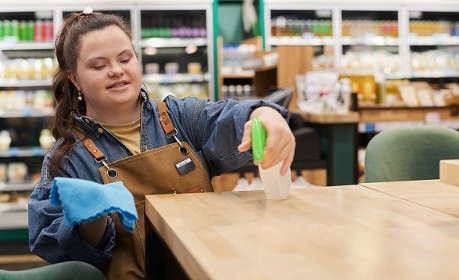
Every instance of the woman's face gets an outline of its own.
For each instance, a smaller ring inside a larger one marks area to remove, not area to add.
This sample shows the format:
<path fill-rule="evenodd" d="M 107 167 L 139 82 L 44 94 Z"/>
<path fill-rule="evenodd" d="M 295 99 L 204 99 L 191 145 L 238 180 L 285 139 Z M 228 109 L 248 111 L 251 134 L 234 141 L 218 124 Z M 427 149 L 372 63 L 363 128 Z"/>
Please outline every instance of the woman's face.
<path fill-rule="evenodd" d="M 102 123 L 111 124 L 119 124 L 131 122 L 139 118 L 139 114 L 133 114 L 139 111 L 139 94 L 141 86 L 141 74 L 138 61 L 132 46 L 130 38 L 118 27 L 114 25 L 101 30 L 93 31 L 81 37 L 81 47 L 77 62 L 77 67 L 76 72 L 70 71 L 68 76 L 77 88 L 83 92 L 83 99 L 86 104 L 87 111 L 86 115 Z M 126 116 L 132 116 L 132 119 L 126 119 Z"/>

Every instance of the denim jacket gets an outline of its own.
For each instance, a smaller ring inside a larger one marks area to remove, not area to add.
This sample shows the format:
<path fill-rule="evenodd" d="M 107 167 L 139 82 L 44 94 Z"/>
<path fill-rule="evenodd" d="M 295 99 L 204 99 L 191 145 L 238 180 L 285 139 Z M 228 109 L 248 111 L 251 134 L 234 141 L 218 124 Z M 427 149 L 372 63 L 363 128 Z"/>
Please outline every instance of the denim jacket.
<path fill-rule="evenodd" d="M 287 110 L 275 104 L 259 100 L 240 102 L 233 100 L 225 100 L 216 102 L 192 97 L 181 99 L 170 96 L 165 99 L 171 121 L 178 131 L 178 140 L 187 142 L 196 152 L 206 167 L 211 178 L 238 168 L 252 158 L 251 152 L 240 153 L 237 148 L 242 139 L 244 125 L 253 109 L 262 106 L 269 106 L 279 111 L 287 121 L 289 116 Z M 29 240 L 31 251 L 50 263 L 54 263 L 75 260 L 83 261 L 98 267 L 107 263 L 113 256 L 113 251 L 115 244 L 115 236 L 114 223 L 109 219 L 104 236 L 98 246 L 93 247 L 80 238 L 73 226 L 67 226 L 63 218 L 62 207 L 51 206 L 49 199 L 53 179 L 49 173 L 49 156 L 60 142 L 58 140 L 45 157 L 42 167 L 41 176 L 29 198 L 28 205 L 28 212 Z M 145 151 L 163 146 L 176 140 L 167 137 L 159 121 L 157 104 L 151 100 L 143 89 L 140 94 L 142 100 L 140 138 L 141 151 Z M 108 163 L 119 160 L 132 154 L 119 140 L 101 125 L 88 117 L 74 115 L 75 124 L 83 129 L 105 155 Z M 80 141 L 66 158 L 60 166 L 58 176 L 85 179 L 103 184 L 99 171 L 100 162 L 96 162 Z"/>

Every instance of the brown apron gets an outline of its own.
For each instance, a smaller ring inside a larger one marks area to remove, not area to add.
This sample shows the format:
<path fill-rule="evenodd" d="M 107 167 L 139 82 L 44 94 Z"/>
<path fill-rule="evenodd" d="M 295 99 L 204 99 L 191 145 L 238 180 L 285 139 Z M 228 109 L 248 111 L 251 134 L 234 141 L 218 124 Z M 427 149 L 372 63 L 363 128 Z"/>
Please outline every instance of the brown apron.
<path fill-rule="evenodd" d="M 121 180 L 128 190 L 133 194 L 138 214 L 138 221 L 136 221 L 134 231 L 130 232 L 123 228 L 116 213 L 110 215 L 115 223 L 116 239 L 116 245 L 114 251 L 114 257 L 109 264 L 101 268 L 107 279 L 146 279 L 145 259 L 146 255 L 145 250 L 145 195 L 154 194 L 195 192 L 213 191 L 207 171 L 196 154 L 187 143 L 179 141 L 176 136 L 177 131 L 169 120 L 165 103 L 157 102 L 159 110 L 161 123 L 168 137 L 173 137 L 177 142 L 118 160 L 109 164 L 105 163 L 105 156 L 94 144 L 91 139 L 79 137 L 97 161 L 101 161 L 105 165 L 99 168 L 104 184 Z"/>

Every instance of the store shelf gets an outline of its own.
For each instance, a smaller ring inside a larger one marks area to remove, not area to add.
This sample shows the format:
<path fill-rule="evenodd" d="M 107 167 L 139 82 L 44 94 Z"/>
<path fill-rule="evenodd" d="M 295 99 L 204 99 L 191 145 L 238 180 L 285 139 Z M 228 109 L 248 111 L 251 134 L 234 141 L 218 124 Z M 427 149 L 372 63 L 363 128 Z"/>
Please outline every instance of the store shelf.
<path fill-rule="evenodd" d="M 186 47 L 190 45 L 199 46 L 206 46 L 208 43 L 206 38 L 151 38 L 149 39 L 145 39 L 141 40 L 139 46 L 143 48 L 148 47 L 164 48 L 177 47 Z"/>
<path fill-rule="evenodd" d="M 387 37 L 379 36 L 375 36 L 371 34 L 367 34 L 369 35 L 365 37 L 355 38 L 344 36 L 341 39 L 341 44 L 344 45 L 357 45 L 376 46 L 398 46 L 399 44 L 399 38 Z"/>
<path fill-rule="evenodd" d="M 378 133 L 388 128 L 403 127 L 422 126 L 428 124 L 427 122 L 423 121 L 393 121 L 391 122 L 381 122 L 363 123 L 359 123 L 358 128 L 358 133 Z M 449 127 L 458 130 L 459 128 L 459 120 L 446 120 L 435 123 L 435 125 Z"/>
<path fill-rule="evenodd" d="M 15 191 L 31 191 L 33 188 L 34 184 L 33 182 L 17 183 L 10 183 L 0 182 L 0 191 L 6 191 L 10 192 Z M 2 202 L 0 205 L 0 213 L 2 210 L 2 205 L 4 205 Z M 12 204 L 9 206 L 13 206 L 16 204 Z"/>
<path fill-rule="evenodd" d="M 44 156 L 47 152 L 49 150 L 39 147 L 13 147 L 7 150 L 0 150 L 0 158 L 23 157 L 27 157 Z"/>
<path fill-rule="evenodd" d="M 408 43 L 413 46 L 459 46 L 459 37 L 455 36 L 452 36 L 448 34 L 438 34 L 431 36 L 415 36 L 411 34 L 410 34 Z"/>
<path fill-rule="evenodd" d="M 148 74 L 143 76 L 144 83 L 162 84 L 185 83 L 205 82 L 209 82 L 210 78 L 210 74 L 208 73 L 204 73 L 206 74 Z"/>
<path fill-rule="evenodd" d="M 5 50 L 52 50 L 54 47 L 54 42 L 24 42 L 12 40 L 13 41 L 0 41 L 0 49 Z"/>
<path fill-rule="evenodd" d="M 249 79 L 254 77 L 255 73 L 255 71 L 253 70 L 243 70 L 239 71 L 235 71 L 232 73 L 228 73 L 222 74 L 222 78 L 225 79 Z"/>
<path fill-rule="evenodd" d="M 5 20 L 21 22 L 34 22 L 33 28 L 37 28 L 42 24 L 40 29 L 31 30 L 32 38 L 17 40 L 26 33 L 11 30 L 17 38 L 10 36 L 0 38 L 0 51 L 2 55 L 0 63 L 0 131 L 8 131 L 11 141 L 11 148 L 4 150 L 0 150 L 0 162 L 1 170 L 0 195 L 2 199 L 0 205 L 0 230 L 28 229 L 27 199 L 35 184 L 30 180 L 39 174 L 41 161 L 47 150 L 38 147 L 40 131 L 44 128 L 44 118 L 52 116 L 54 112 L 52 94 L 50 93 L 55 62 L 53 58 L 54 42 L 50 39 L 53 35 L 49 28 L 52 21 L 56 19 L 53 7 L 37 7 L 32 10 L 25 6 L 19 8 L 11 4 L 6 6 L 3 5 L 0 17 L 3 24 Z M 24 238 L 16 235 L 15 238 Z M 45 32 L 45 20 L 46 22 L 46 35 Z"/>
<path fill-rule="evenodd" d="M 45 117 L 52 116 L 54 112 L 54 109 L 50 108 L 42 109 L 35 109 L 28 107 L 26 107 L 20 110 L 4 110 L 0 109 L 0 117 L 3 118 L 9 118 L 28 117 Z"/>
<path fill-rule="evenodd" d="M 20 88 L 29 87 L 51 87 L 52 82 L 51 78 L 49 79 L 32 80 L 20 79 L 4 79 L 0 80 L 0 87 L 9 87 L 7 88 L 16 87 L 22 87 Z"/>
<path fill-rule="evenodd" d="M 159 99 L 168 94 L 174 94 L 181 97 L 192 96 L 198 96 L 214 100 L 214 82 L 212 77 L 214 68 L 214 53 L 213 42 L 211 38 L 213 25 L 208 20 L 213 17 L 212 5 L 208 3 L 201 3 L 178 5 L 175 0 L 167 4 L 159 4 L 153 3 L 134 7 L 136 16 L 134 20 L 138 30 L 136 38 L 138 44 L 134 43 L 140 54 L 139 58 L 144 72 L 143 80 L 147 85 L 152 99 Z"/>
<path fill-rule="evenodd" d="M 0 203 L 0 230 L 9 229 L 19 229 L 28 227 L 28 219 L 27 204 L 15 205 L 11 205 Z"/>
<path fill-rule="evenodd" d="M 314 64 L 319 69 L 341 69 L 345 70 L 366 69 L 379 72 L 386 78 L 408 78 L 426 76 L 420 69 L 430 69 L 430 73 L 434 72 L 434 76 L 453 76 L 459 69 L 449 69 L 454 65 L 458 65 L 454 57 L 459 43 L 457 14 L 459 14 L 459 6 L 445 1 L 438 3 L 429 3 L 425 1 L 394 1 L 389 5 L 382 1 L 362 2 L 353 1 L 344 3 L 333 1 L 323 1 L 319 4 L 313 1 L 287 1 L 265 0 L 264 8 L 266 43 L 267 50 L 282 45 L 311 45 L 316 47 Z M 315 36 L 324 31 L 324 23 L 327 27 L 326 29 L 329 34 L 331 21 L 331 36 Z M 316 48 L 332 44 L 331 48 Z M 446 66 L 442 68 L 442 62 L 447 60 Z M 416 55 L 423 56 L 418 60 Z M 437 52 L 431 54 L 432 49 Z"/>
<path fill-rule="evenodd" d="M 313 37 L 307 38 L 296 36 L 282 36 L 278 37 L 271 37 L 267 40 L 268 44 L 275 46 L 282 45 L 308 45 L 315 46 L 332 45 L 336 42 L 335 41 L 332 37 L 328 36 L 324 37 Z"/>

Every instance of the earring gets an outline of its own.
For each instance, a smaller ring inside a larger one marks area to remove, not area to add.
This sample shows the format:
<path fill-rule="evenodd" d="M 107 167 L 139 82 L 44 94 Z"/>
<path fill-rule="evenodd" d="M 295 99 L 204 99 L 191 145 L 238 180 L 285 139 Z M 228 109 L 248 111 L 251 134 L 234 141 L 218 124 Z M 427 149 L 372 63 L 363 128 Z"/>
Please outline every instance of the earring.
<path fill-rule="evenodd" d="M 82 91 L 78 91 L 78 99 L 77 97 L 78 101 L 82 101 L 83 97 L 82 99 Z"/>

